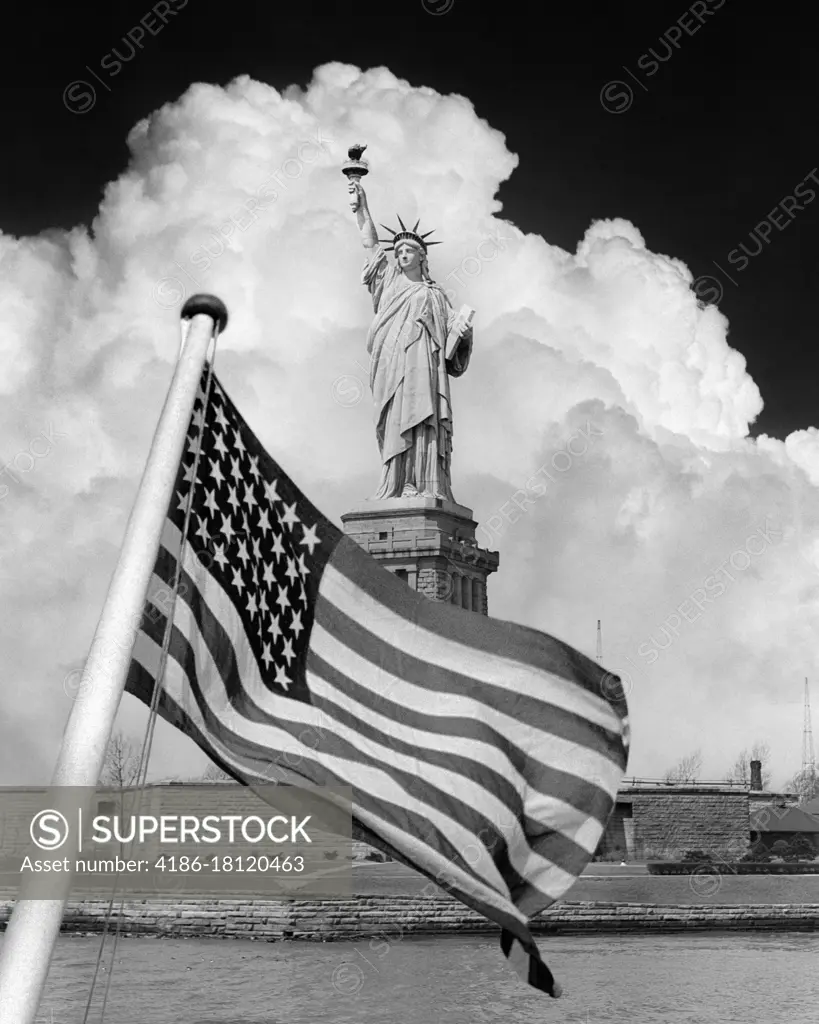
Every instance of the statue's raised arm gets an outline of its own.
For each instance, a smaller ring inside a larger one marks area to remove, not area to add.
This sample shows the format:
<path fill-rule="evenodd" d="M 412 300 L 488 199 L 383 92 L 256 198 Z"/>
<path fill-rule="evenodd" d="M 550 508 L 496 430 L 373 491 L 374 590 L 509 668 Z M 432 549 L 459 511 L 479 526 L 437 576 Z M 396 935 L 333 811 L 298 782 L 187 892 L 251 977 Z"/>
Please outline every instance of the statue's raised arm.
<path fill-rule="evenodd" d="M 342 172 L 349 182 L 350 204 L 352 210 L 356 215 L 358 224 L 361 234 L 363 246 L 368 250 L 376 247 L 378 243 L 377 232 L 369 211 L 366 194 L 361 185 L 361 179 L 370 172 L 367 160 L 363 159 L 363 154 L 367 147 L 363 144 L 356 144 L 348 149 L 348 159 L 342 167 Z"/>
<path fill-rule="evenodd" d="M 359 180 L 351 179 L 348 190 L 351 196 L 351 207 L 356 216 L 359 229 L 361 233 L 362 243 L 365 249 L 372 249 L 378 244 L 377 231 L 368 207 L 366 194 Z"/>

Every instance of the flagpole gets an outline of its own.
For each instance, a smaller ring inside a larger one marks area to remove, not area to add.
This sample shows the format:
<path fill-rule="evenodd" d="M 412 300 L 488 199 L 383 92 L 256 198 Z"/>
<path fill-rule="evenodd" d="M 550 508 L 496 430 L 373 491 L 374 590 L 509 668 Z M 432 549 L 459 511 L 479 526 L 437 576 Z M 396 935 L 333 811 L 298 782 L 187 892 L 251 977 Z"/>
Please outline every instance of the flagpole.
<path fill-rule="evenodd" d="M 193 406 L 210 343 L 227 322 L 227 309 L 217 297 L 199 294 L 189 299 L 183 308 L 183 346 L 154 437 L 141 482 L 126 529 L 123 544 L 65 731 L 51 783 L 53 787 L 96 787 L 130 665 L 133 644 L 140 625 L 145 598 L 159 548 L 160 538 L 183 452 Z M 5 1024 L 33 1024 L 44 989 L 50 960 L 56 943 L 70 887 L 70 875 L 65 874 L 62 899 L 46 900 L 22 899 L 16 903 L 0 948 L 0 1023 Z"/>

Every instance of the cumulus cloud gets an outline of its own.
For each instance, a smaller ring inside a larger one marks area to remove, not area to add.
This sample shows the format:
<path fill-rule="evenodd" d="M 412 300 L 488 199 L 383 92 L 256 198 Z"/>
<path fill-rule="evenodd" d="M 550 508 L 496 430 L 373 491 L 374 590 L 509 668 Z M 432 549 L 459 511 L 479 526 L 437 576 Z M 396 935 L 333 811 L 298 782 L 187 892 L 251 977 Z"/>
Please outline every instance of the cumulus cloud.
<path fill-rule="evenodd" d="M 819 589 L 819 433 L 812 426 L 782 441 L 747 436 L 763 401 L 739 351 L 728 345 L 726 317 L 696 300 L 690 271 L 679 259 L 650 252 L 638 227 L 618 218 L 592 223 L 572 254 L 504 220 L 496 192 L 518 165 L 502 134 L 479 118 L 468 100 L 402 82 L 389 71 L 332 64 L 318 68 L 309 87 L 277 90 L 243 76 L 224 88 L 198 84 L 132 129 L 130 165 L 107 188 L 92 226 L 20 239 L 0 235 L 2 476 L 0 480 L 2 640 L 5 655 L 0 780 L 8 784 L 47 781 L 71 700 L 71 676 L 88 649 L 179 345 L 178 314 L 185 297 L 204 290 L 221 296 L 231 313 L 216 362 L 219 376 L 261 439 L 317 504 L 335 519 L 372 490 L 379 471 L 367 384 L 365 336 L 371 309 L 359 278 L 363 255 L 340 167 L 352 142 L 367 141 L 371 173 L 364 183 L 377 221 L 416 220 L 446 243 L 431 250 L 431 271 L 453 300 L 477 308 L 475 353 L 469 372 L 453 384 L 455 415 L 454 491 L 457 499 L 475 510 L 481 541 L 501 551 L 501 568 L 488 587 L 492 614 L 530 624 L 593 652 L 596 620 L 603 619 L 606 664 L 626 679 L 635 723 L 631 774 L 654 777 L 691 748 L 704 747 L 706 777 L 723 777 L 738 750 L 760 737 L 770 743 L 777 782 L 798 768 L 801 680 L 810 671 Z M 202 758 L 166 730 L 159 733 L 158 774 L 197 770 Z M 120 715 L 125 728 L 137 729 L 145 714 L 126 696 Z"/>

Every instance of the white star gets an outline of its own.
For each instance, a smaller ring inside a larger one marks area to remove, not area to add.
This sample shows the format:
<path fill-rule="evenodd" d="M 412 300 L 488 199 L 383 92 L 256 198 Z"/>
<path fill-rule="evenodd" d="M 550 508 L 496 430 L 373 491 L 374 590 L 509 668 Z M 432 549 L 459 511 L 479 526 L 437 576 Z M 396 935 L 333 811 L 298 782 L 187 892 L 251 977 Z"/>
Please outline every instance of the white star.
<path fill-rule="evenodd" d="M 217 482 L 217 486 L 221 486 L 225 479 L 218 461 L 211 459 L 210 460 L 211 469 L 210 474 Z"/>
<path fill-rule="evenodd" d="M 226 456 L 228 454 L 228 450 L 221 433 L 216 433 L 213 447 L 219 452 L 219 458 Z"/>
<path fill-rule="evenodd" d="M 239 459 L 231 457 L 231 474 L 237 482 L 242 479 L 242 472 L 239 463 Z"/>
<path fill-rule="evenodd" d="M 191 422 L 192 422 L 192 425 L 198 429 L 202 427 L 204 419 L 203 409 L 200 407 L 195 409 Z"/>
<path fill-rule="evenodd" d="M 254 558 L 258 561 L 262 558 L 260 542 L 258 537 L 254 536 L 252 541 L 253 553 Z"/>
<path fill-rule="evenodd" d="M 283 667 L 279 664 L 277 666 L 277 670 L 275 680 L 276 683 L 281 685 L 285 691 L 287 691 L 292 682 L 288 677 Z"/>
<path fill-rule="evenodd" d="M 243 539 L 239 542 L 239 546 L 237 556 L 243 562 L 243 568 L 245 568 L 250 556 L 247 550 L 246 541 Z"/>
<path fill-rule="evenodd" d="M 269 587 L 271 587 L 275 579 L 275 575 L 273 567 L 271 563 L 266 563 L 263 576 L 265 584 Z"/>
<path fill-rule="evenodd" d="M 238 569 L 234 569 L 233 574 L 233 585 L 236 586 L 240 593 L 240 595 L 245 587 L 244 581 L 242 580 L 240 572 Z"/>
<path fill-rule="evenodd" d="M 250 568 L 250 572 L 253 585 L 258 593 L 262 593 L 261 586 L 261 580 L 260 563 L 253 563 Z"/>
<path fill-rule="evenodd" d="M 235 512 L 238 510 L 239 504 L 238 496 L 234 487 L 229 487 L 229 496 L 227 500 L 229 504 L 231 504 Z"/>
<path fill-rule="evenodd" d="M 258 503 L 253 493 L 251 485 L 245 484 L 245 494 L 243 500 L 250 510 Z"/>
<path fill-rule="evenodd" d="M 260 595 L 259 604 L 260 611 L 264 613 L 267 613 L 269 609 L 268 607 L 266 594 L 264 590 L 262 590 Z"/>
<path fill-rule="evenodd" d="M 276 602 L 284 611 L 284 608 L 289 606 L 290 602 L 287 593 L 287 586 L 278 586 L 279 593 Z"/>
<path fill-rule="evenodd" d="M 272 552 L 278 562 L 280 556 L 284 556 L 285 551 L 280 534 L 274 532 L 273 539 L 273 548 Z"/>
<path fill-rule="evenodd" d="M 275 480 L 271 481 L 265 481 L 264 485 L 267 497 L 271 504 L 277 501 L 281 501 L 283 500 L 277 491 L 277 485 Z"/>
<path fill-rule="evenodd" d="M 218 505 L 215 498 L 215 492 L 209 491 L 204 503 L 206 508 L 210 511 L 211 515 L 215 515 L 218 510 Z"/>
<path fill-rule="evenodd" d="M 285 512 L 280 519 L 281 525 L 287 525 L 292 532 L 294 525 L 300 522 L 296 513 L 296 501 L 293 504 L 289 506 L 285 504 Z"/>
<path fill-rule="evenodd" d="M 257 599 L 255 593 L 249 592 L 248 597 L 247 610 L 252 618 L 256 615 L 258 610 Z"/>
<path fill-rule="evenodd" d="M 268 629 L 272 635 L 274 644 L 277 641 L 282 632 L 280 627 L 279 618 L 277 615 L 272 615 Z"/>
<path fill-rule="evenodd" d="M 300 592 L 300 598 L 303 604 L 307 607 L 308 603 L 307 592 L 305 587 L 303 583 L 299 586 L 301 587 Z"/>
<path fill-rule="evenodd" d="M 178 503 L 177 510 L 186 511 L 187 506 L 187 502 L 188 492 L 183 493 L 181 492 L 176 492 L 178 497 Z"/>
<path fill-rule="evenodd" d="M 240 432 L 238 429 L 234 429 L 234 435 L 235 439 L 234 443 L 234 447 L 241 452 L 246 452 L 246 448 L 242 440 Z"/>
<path fill-rule="evenodd" d="M 269 670 L 270 663 L 274 660 L 270 650 L 270 645 L 266 643 L 263 646 L 263 650 L 262 659 L 265 663 L 265 668 Z"/>
<path fill-rule="evenodd" d="M 315 546 L 320 543 L 319 538 L 317 537 L 315 524 L 308 528 L 304 527 L 302 523 L 302 528 L 304 532 L 304 536 L 300 543 L 305 546 L 308 546 L 310 555 L 313 554 Z"/>
<path fill-rule="evenodd" d="M 263 509 L 260 514 L 259 521 L 259 527 L 262 531 L 265 537 L 268 530 L 270 530 L 271 526 L 267 509 Z"/>
<path fill-rule="evenodd" d="M 250 466 L 249 471 L 254 478 L 254 480 L 258 482 L 260 475 L 258 467 L 258 457 L 254 456 L 249 459 Z"/>
<path fill-rule="evenodd" d="M 298 640 L 301 631 L 305 628 L 302 623 L 301 618 L 302 613 L 294 610 L 292 612 L 293 620 L 291 624 L 291 628 Z"/>
<path fill-rule="evenodd" d="M 290 666 L 291 661 L 296 657 L 290 639 L 285 639 L 283 647 L 283 657 L 287 659 L 288 669 Z"/>
<path fill-rule="evenodd" d="M 288 564 L 286 572 L 287 577 L 292 581 L 298 577 L 298 573 L 295 560 L 288 557 L 287 560 Z"/>
<path fill-rule="evenodd" d="M 212 407 L 215 411 L 215 417 L 220 426 L 226 431 L 229 426 L 229 422 L 225 416 L 222 406 L 212 403 Z"/>
<path fill-rule="evenodd" d="M 308 575 L 310 571 L 306 564 L 304 555 L 303 553 L 298 556 L 298 566 L 300 574 L 304 577 Z"/>
<path fill-rule="evenodd" d="M 224 570 L 227 560 L 225 556 L 224 549 L 221 544 L 214 544 L 214 559 L 219 565 L 222 570 Z"/>
<path fill-rule="evenodd" d="M 200 440 L 198 434 L 197 435 L 191 436 L 187 438 L 187 453 L 195 455 L 198 449 L 200 444 Z"/>
<path fill-rule="evenodd" d="M 207 545 L 210 537 L 207 527 L 207 522 L 206 518 L 196 515 L 199 522 L 199 527 L 195 533 L 202 538 L 203 544 Z"/>
<path fill-rule="evenodd" d="M 227 537 L 228 543 L 230 543 L 234 534 L 235 534 L 229 514 L 222 513 L 223 524 L 220 529 L 223 534 Z"/>
<path fill-rule="evenodd" d="M 192 462 L 190 465 L 186 464 L 183 464 L 183 470 L 184 482 L 191 483 L 193 478 L 193 472 L 194 466 Z"/>

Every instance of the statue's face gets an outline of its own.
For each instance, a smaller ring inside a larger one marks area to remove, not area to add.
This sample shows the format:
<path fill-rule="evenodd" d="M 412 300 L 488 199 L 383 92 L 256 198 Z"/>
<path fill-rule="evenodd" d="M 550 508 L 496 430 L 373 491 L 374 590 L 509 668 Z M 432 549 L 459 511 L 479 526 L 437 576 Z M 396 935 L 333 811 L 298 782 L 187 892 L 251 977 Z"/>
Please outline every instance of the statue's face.
<path fill-rule="evenodd" d="M 405 271 L 410 271 L 421 266 L 421 251 L 417 246 L 407 242 L 400 242 L 395 250 L 396 259 L 400 268 Z"/>

